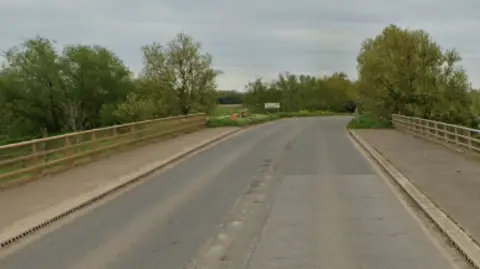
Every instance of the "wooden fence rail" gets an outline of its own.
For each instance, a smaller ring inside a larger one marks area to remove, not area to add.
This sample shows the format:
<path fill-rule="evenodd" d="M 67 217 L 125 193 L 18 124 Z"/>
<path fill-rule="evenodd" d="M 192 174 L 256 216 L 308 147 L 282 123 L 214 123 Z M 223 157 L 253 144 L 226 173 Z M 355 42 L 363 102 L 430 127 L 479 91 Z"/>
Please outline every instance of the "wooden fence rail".
<path fill-rule="evenodd" d="M 392 117 L 392 121 L 395 128 L 399 129 L 424 138 L 447 145 L 452 145 L 461 150 L 476 154 L 480 154 L 480 130 L 431 120 L 394 114 Z"/>
<path fill-rule="evenodd" d="M 13 181 L 26 181 L 37 178 L 48 173 L 56 172 L 71 167 L 76 164 L 90 160 L 102 153 L 124 146 L 153 139 L 164 138 L 205 128 L 206 124 L 206 117 L 204 113 L 150 120 L 72 133 L 0 146 L 0 185 Z"/>

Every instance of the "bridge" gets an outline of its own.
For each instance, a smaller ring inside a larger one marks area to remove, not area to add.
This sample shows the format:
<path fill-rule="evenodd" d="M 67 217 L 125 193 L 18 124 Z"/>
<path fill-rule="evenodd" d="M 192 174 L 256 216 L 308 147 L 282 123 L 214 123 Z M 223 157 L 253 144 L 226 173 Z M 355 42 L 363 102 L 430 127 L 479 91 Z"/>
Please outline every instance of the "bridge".
<path fill-rule="evenodd" d="M 37 151 L 40 144 L 26 146 L 32 149 L 31 168 L 5 173 L 9 176 L 30 174 L 25 180 L 13 179 L 5 182 L 23 182 L 4 184 L 0 196 L 0 269 L 29 268 L 43 269 L 126 268 L 249 268 L 253 269 L 272 268 L 474 268 L 480 265 L 478 241 L 480 237 L 480 198 L 479 131 L 427 120 L 393 115 L 395 130 L 348 130 L 344 128 L 351 117 L 337 116 L 285 119 L 247 128 L 196 128 L 203 123 L 197 115 L 183 120 L 192 131 L 177 137 L 144 144 L 80 165 L 71 164 L 67 157 L 68 170 L 42 174 Z M 141 125 L 112 129 L 111 136 L 120 135 L 121 128 L 139 129 Z M 68 136 L 61 152 L 72 155 Z M 96 132 L 92 143 L 98 147 L 101 139 Z"/>

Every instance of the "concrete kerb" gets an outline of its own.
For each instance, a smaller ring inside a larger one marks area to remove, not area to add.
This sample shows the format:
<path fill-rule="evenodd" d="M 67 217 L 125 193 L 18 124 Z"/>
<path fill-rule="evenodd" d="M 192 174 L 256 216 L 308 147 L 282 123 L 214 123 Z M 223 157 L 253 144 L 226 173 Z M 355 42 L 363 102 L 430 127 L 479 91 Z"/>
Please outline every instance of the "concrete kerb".
<path fill-rule="evenodd" d="M 4 230 L 0 231 L 0 249 L 4 248 L 37 231 L 79 210 L 84 208 L 105 197 L 137 181 L 151 173 L 166 166 L 198 152 L 213 144 L 221 141 L 236 133 L 248 129 L 250 126 L 243 128 L 239 128 L 208 140 L 202 142 L 198 145 L 188 149 L 180 153 L 165 161 L 150 164 L 130 174 L 123 176 L 116 181 L 101 187 L 83 195 L 66 201 L 60 204 L 19 221 Z"/>
<path fill-rule="evenodd" d="M 403 190 L 423 211 L 435 224 L 456 248 L 474 268 L 480 269 L 480 247 L 473 241 L 471 237 L 467 234 L 438 207 L 431 201 L 419 190 L 408 179 L 365 140 L 354 132 L 355 131 L 348 130 L 348 132 L 353 139 L 378 163 L 383 170 L 386 171 Z"/>

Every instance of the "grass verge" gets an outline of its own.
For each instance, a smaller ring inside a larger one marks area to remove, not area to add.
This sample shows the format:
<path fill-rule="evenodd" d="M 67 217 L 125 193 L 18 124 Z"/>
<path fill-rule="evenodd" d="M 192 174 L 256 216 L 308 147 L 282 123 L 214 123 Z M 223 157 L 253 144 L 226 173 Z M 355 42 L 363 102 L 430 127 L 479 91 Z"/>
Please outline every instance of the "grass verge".
<path fill-rule="evenodd" d="M 238 106 L 224 106 L 218 105 L 211 115 L 212 117 L 228 115 L 231 113 L 229 112 L 238 113 L 246 109 L 244 107 L 240 105 Z"/>
<path fill-rule="evenodd" d="M 244 126 L 257 124 L 275 120 L 281 118 L 277 115 L 273 114 L 253 114 L 246 117 L 238 117 L 234 120 L 231 119 L 230 116 L 210 117 L 207 121 L 207 127 L 213 128 L 215 127 L 238 126 Z"/>
<path fill-rule="evenodd" d="M 301 111 L 297 112 L 281 112 L 275 113 L 281 118 L 300 117 L 305 117 L 324 116 L 343 115 L 350 115 L 350 113 L 336 113 L 328 111 Z"/>
<path fill-rule="evenodd" d="M 391 120 L 390 120 L 373 115 L 374 114 L 366 113 L 368 114 L 363 114 L 359 115 L 351 120 L 348 124 L 347 127 L 349 129 L 382 129 L 393 128 L 393 126 Z"/>
<path fill-rule="evenodd" d="M 245 117 L 236 116 L 235 120 L 232 120 L 229 115 L 229 113 L 219 116 L 214 116 L 210 117 L 207 121 L 207 127 L 213 128 L 215 127 L 238 126 L 245 126 L 250 125 L 257 124 L 278 119 L 282 118 L 303 117 L 327 116 L 338 115 L 350 115 L 350 113 L 335 113 L 327 111 L 302 111 L 298 112 L 281 112 L 265 114 L 251 114 Z"/>

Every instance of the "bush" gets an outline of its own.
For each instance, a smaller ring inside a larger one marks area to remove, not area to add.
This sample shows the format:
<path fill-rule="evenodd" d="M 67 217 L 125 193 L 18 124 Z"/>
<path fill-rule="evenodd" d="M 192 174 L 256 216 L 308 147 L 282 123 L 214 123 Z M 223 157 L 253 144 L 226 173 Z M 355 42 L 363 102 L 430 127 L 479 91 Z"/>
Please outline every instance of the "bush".
<path fill-rule="evenodd" d="M 212 117 L 208 118 L 207 123 L 207 127 L 215 127 L 238 126 L 244 126 L 256 124 L 274 120 L 279 119 L 279 116 L 272 114 L 254 114 L 247 117 L 238 117 L 234 120 L 231 119 L 230 116 Z"/>
<path fill-rule="evenodd" d="M 313 111 L 301 110 L 303 111 L 295 112 L 281 112 L 275 113 L 281 118 L 299 117 L 303 117 L 322 116 L 326 116 L 337 115 L 340 113 L 335 113 L 328 111 Z"/>
<path fill-rule="evenodd" d="M 248 125 L 257 124 L 282 118 L 303 117 L 325 116 L 338 115 L 343 113 L 335 113 L 327 111 L 308 111 L 304 110 L 297 112 L 280 112 L 265 114 L 252 114 L 246 117 L 240 117 L 238 114 L 235 121 L 231 120 L 230 116 L 224 116 L 210 117 L 207 121 L 207 127 L 213 127 L 236 126 L 244 126 Z M 351 113 L 345 113 L 349 115 Z"/>
<path fill-rule="evenodd" d="M 352 129 L 375 129 L 392 128 L 393 126 L 391 120 L 379 117 L 373 114 L 369 113 L 370 114 L 364 114 L 360 115 L 356 118 L 353 119 L 348 123 L 347 128 Z"/>
<path fill-rule="evenodd" d="M 41 138 L 40 136 L 35 136 L 17 137 L 12 137 L 0 136 L 0 146 L 10 144 L 17 143 L 30 140 Z"/>

